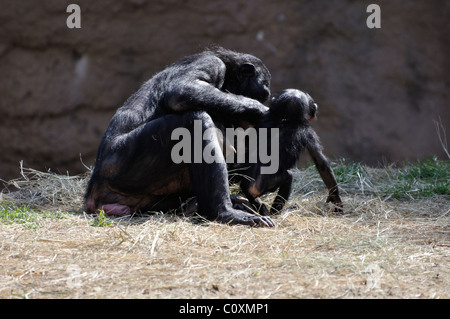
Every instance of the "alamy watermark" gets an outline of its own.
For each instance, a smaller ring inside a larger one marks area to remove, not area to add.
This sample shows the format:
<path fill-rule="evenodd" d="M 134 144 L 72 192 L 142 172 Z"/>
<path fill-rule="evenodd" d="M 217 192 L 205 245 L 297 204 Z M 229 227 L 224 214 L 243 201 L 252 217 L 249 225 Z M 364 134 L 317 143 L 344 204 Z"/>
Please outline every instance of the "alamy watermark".
<path fill-rule="evenodd" d="M 173 131 L 171 137 L 172 140 L 181 140 L 171 149 L 171 158 L 174 163 L 211 163 L 216 162 L 235 163 L 246 163 L 246 157 L 248 156 L 248 163 L 260 163 L 269 165 L 261 165 L 261 174 L 273 174 L 277 172 L 279 167 L 279 128 L 270 128 L 270 142 L 268 135 L 268 128 L 261 128 L 257 130 L 251 127 L 245 130 L 241 128 L 226 128 L 226 133 L 224 138 L 221 130 L 214 128 L 206 129 L 202 134 L 202 124 L 200 119 L 194 122 L 194 136 L 192 137 L 190 131 L 185 128 L 178 128 Z M 66 12 L 71 14 L 67 17 L 66 24 L 69 29 L 81 28 L 81 7 L 77 4 L 68 4 Z M 367 17 L 366 24 L 369 29 L 381 28 L 381 10 L 379 5 L 375 4 L 371 4 L 367 6 L 366 12 L 371 14 Z M 216 154 L 216 149 L 214 143 L 207 144 L 203 148 L 203 141 L 211 140 L 217 138 L 222 141 L 226 141 L 223 154 Z M 245 139 L 248 138 L 248 148 L 246 148 Z M 269 146 L 269 141 L 271 151 L 268 155 Z M 233 145 L 236 139 L 237 145 Z M 191 148 L 193 144 L 193 151 Z"/>
<path fill-rule="evenodd" d="M 366 10 L 367 13 L 371 13 L 367 18 L 366 23 L 367 27 L 371 29 L 376 28 L 381 28 L 381 9 L 379 5 L 375 4 L 369 4 Z"/>
<path fill-rule="evenodd" d="M 79 5 L 77 4 L 69 4 L 67 7 L 66 12 L 71 14 L 67 17 L 66 22 L 67 27 L 71 29 L 76 28 L 81 28 L 81 9 Z"/>
<path fill-rule="evenodd" d="M 186 163 L 262 163 L 260 174 L 273 174 L 277 172 L 279 167 L 279 128 L 260 128 L 257 130 L 252 127 L 246 129 L 240 128 L 225 128 L 225 137 L 219 128 L 209 128 L 203 131 L 201 120 L 194 120 L 193 137 L 189 129 L 181 127 L 174 130 L 171 135 L 171 140 L 180 140 L 173 147 L 171 151 L 171 159 L 175 164 Z M 208 143 L 203 147 L 204 141 L 212 141 L 217 138 L 225 146 L 222 153 L 218 154 L 214 143 Z"/>
<path fill-rule="evenodd" d="M 71 14 L 67 18 L 66 23 L 67 27 L 71 29 L 77 29 L 81 28 L 81 7 L 77 4 L 69 4 L 67 7 L 66 12 Z M 367 27 L 371 29 L 377 28 L 381 28 L 381 7 L 377 4 L 369 4 L 367 7 L 366 12 L 371 14 L 367 17 L 366 22 Z"/>

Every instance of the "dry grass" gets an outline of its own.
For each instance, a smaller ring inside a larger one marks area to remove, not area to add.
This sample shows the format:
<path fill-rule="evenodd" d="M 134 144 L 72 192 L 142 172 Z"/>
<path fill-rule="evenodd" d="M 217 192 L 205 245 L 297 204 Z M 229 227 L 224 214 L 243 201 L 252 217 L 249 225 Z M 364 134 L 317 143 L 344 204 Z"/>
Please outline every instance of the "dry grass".
<path fill-rule="evenodd" d="M 345 215 L 330 214 L 330 207 L 324 203 L 325 192 L 317 173 L 312 168 L 296 172 L 293 197 L 284 213 L 274 218 L 277 226 L 271 229 L 224 225 L 202 221 L 199 217 L 157 213 L 128 219 L 113 219 L 102 216 L 88 216 L 81 211 L 82 196 L 87 176 L 70 177 L 23 169 L 23 179 L 12 182 L 21 188 L 19 192 L 2 194 L 4 211 L 11 211 L 12 217 L 0 219 L 0 298 L 374 298 L 449 298 L 450 224 L 450 199 L 447 195 L 415 200 L 400 201 L 377 195 L 381 181 L 385 180 L 386 170 L 365 168 L 363 172 L 341 184 L 345 209 Z M 14 213 L 11 202 L 28 206 L 28 214 L 34 217 L 26 223 Z M 60 212 L 54 216 L 47 212 Z"/>

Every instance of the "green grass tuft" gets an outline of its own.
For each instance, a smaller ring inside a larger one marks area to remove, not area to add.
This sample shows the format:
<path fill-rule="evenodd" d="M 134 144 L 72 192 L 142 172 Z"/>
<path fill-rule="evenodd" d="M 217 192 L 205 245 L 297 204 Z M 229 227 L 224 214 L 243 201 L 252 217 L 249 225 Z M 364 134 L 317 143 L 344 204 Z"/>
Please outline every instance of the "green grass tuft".
<path fill-rule="evenodd" d="M 384 199 L 389 199 L 406 200 L 431 198 L 438 195 L 450 195 L 450 162 L 439 160 L 435 157 L 413 162 L 406 162 L 400 167 L 386 167 L 383 169 L 374 169 L 357 162 L 349 162 L 344 159 L 340 159 L 334 160 L 331 164 L 338 184 L 343 193 L 379 196 Z M 314 192 L 323 189 L 323 183 L 319 176 L 314 164 L 310 163 L 308 167 L 304 168 L 299 171 L 301 186 L 305 193 Z"/>
<path fill-rule="evenodd" d="M 336 179 L 339 184 L 344 184 L 354 179 L 358 179 L 358 176 L 365 175 L 364 166 L 360 163 L 347 163 L 344 157 L 333 164 L 333 169 Z"/>
<path fill-rule="evenodd" d="M 49 218 L 53 218 L 60 219 L 65 218 L 63 213 L 59 212 L 40 211 L 32 207 L 25 205 L 16 205 L 12 203 L 8 202 L 2 202 L 0 205 L 0 220 L 5 224 L 20 224 L 28 229 L 37 229 L 39 225 L 44 219 Z"/>
<path fill-rule="evenodd" d="M 450 195 L 450 162 L 440 161 L 434 157 L 427 159 L 418 161 L 414 163 L 409 162 L 402 168 L 395 170 L 388 168 L 386 170 L 390 179 L 390 183 L 381 188 L 381 194 L 400 200 L 409 199 L 418 199 L 432 197 L 438 195 Z"/>
<path fill-rule="evenodd" d="M 89 224 L 94 227 L 104 227 L 111 226 L 115 225 L 115 224 L 114 220 L 107 216 L 107 214 L 102 210 L 100 210 L 98 214 L 94 215 L 90 223 Z"/>

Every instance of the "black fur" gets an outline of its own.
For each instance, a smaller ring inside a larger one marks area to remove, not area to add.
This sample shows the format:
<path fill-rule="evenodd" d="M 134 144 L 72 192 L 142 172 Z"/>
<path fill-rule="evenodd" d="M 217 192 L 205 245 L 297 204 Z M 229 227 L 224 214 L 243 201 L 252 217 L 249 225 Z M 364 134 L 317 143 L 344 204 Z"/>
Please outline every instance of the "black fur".
<path fill-rule="evenodd" d="M 276 174 L 260 174 L 261 162 L 250 165 L 246 164 L 240 166 L 248 165 L 246 171 L 242 174 L 248 177 L 241 179 L 241 188 L 248 199 L 263 216 L 269 214 L 268 210 L 259 198 L 262 194 L 278 190 L 278 193 L 270 210 L 270 215 L 279 212 L 283 207 L 290 196 L 292 185 L 292 175 L 288 170 L 295 166 L 305 148 L 307 149 L 329 191 L 327 202 L 332 202 L 337 206 L 336 210 L 340 212 L 342 205 L 337 184 L 333 172 L 327 159 L 323 153 L 319 138 L 315 132 L 310 126 L 309 122 L 316 117 L 317 105 L 309 95 L 298 90 L 288 89 L 272 99 L 269 110 L 263 117 L 256 128 L 268 128 L 268 140 L 272 138 L 270 128 L 279 128 L 279 138 L 277 142 L 279 154 L 279 167 Z"/>
<path fill-rule="evenodd" d="M 198 54 L 187 57 L 169 66 L 151 78 L 116 111 L 99 145 L 95 166 L 86 191 L 86 208 L 88 212 L 94 213 L 100 209 L 111 215 L 127 215 L 134 211 L 148 209 L 166 209 L 179 205 L 179 200 L 192 195 L 197 196 L 199 213 L 209 219 L 227 223 L 268 226 L 273 226 L 273 222 L 268 218 L 261 218 L 233 208 L 230 198 L 226 165 L 218 163 L 176 164 L 170 159 L 171 150 L 175 142 L 171 140 L 171 134 L 174 129 L 183 127 L 192 132 L 194 120 L 202 120 L 202 131 L 215 126 L 214 122 L 238 125 L 242 121 L 256 123 L 267 109 L 262 103 L 269 97 L 270 73 L 259 59 L 251 55 L 235 52 L 218 47 L 214 47 Z M 217 137 L 213 136 L 210 140 L 203 141 L 203 148 L 212 142 L 215 152 L 221 152 Z"/>

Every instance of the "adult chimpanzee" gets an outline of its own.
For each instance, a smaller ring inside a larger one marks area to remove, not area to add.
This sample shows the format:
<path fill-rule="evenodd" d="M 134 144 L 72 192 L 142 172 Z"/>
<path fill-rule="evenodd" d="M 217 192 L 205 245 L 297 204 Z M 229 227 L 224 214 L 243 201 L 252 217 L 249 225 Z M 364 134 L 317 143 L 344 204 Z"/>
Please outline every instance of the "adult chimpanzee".
<path fill-rule="evenodd" d="M 310 127 L 309 122 L 315 118 L 318 106 L 309 95 L 301 91 L 293 89 L 283 90 L 277 97 L 272 98 L 268 111 L 257 125 L 257 129 L 268 128 L 268 139 L 277 138 L 278 150 L 270 150 L 270 152 L 278 151 L 279 161 L 278 171 L 274 174 L 260 174 L 262 164 L 258 162 L 250 165 L 246 164 L 248 168 L 240 176 L 248 176 L 241 179 L 241 188 L 248 199 L 257 209 L 261 215 L 268 215 L 269 211 L 258 197 L 267 192 L 279 189 L 269 213 L 274 214 L 282 209 L 291 192 L 292 176 L 288 170 L 294 167 L 299 158 L 302 151 L 306 148 L 311 156 L 329 192 L 327 202 L 331 202 L 337 206 L 335 211 L 341 211 L 342 204 L 334 174 L 324 154 L 318 137 L 314 130 Z M 272 136 L 270 128 L 279 128 L 279 136 Z M 260 133 L 258 138 L 262 138 Z"/>
<path fill-rule="evenodd" d="M 171 150 L 176 142 L 171 139 L 171 133 L 178 128 L 187 128 L 192 134 L 194 129 L 194 120 L 201 120 L 202 132 L 214 127 L 215 123 L 237 125 L 241 122 L 256 123 L 268 108 L 262 104 L 269 97 L 270 73 L 261 60 L 251 55 L 235 52 L 218 47 L 214 47 L 176 62 L 155 75 L 149 80 L 119 108 L 113 117 L 99 145 L 95 166 L 85 196 L 87 211 L 93 213 L 103 209 L 108 215 L 125 216 L 139 210 L 162 210 L 177 207 L 186 197 L 196 195 L 199 213 L 209 219 L 224 223 L 258 226 L 274 226 L 273 221 L 268 217 L 256 216 L 233 207 L 230 197 L 227 168 L 224 160 L 211 163 L 199 162 L 175 164 L 171 157 Z M 223 156 L 217 136 L 213 134 L 202 140 L 202 148 L 208 147 L 214 150 L 216 156 Z"/>

